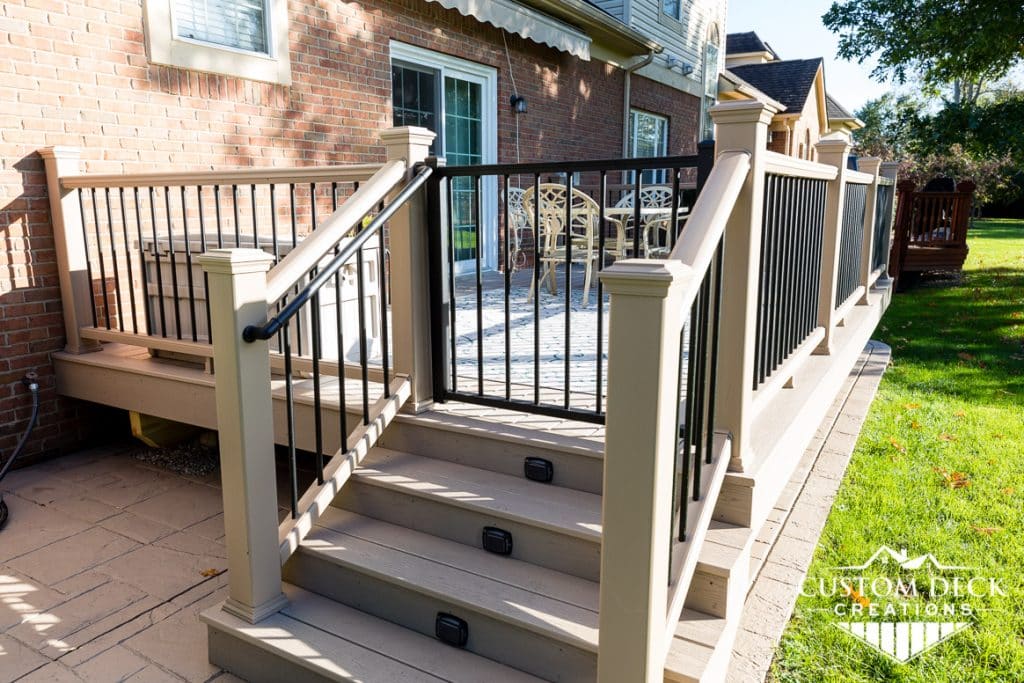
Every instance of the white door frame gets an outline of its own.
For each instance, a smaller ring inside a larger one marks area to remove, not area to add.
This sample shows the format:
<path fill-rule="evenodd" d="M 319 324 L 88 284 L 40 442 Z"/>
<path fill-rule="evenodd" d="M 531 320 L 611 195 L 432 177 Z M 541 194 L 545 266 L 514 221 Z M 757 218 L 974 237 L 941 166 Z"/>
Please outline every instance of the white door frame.
<path fill-rule="evenodd" d="M 397 41 L 391 40 L 389 44 L 391 61 L 407 62 L 439 71 L 440 81 L 439 117 L 439 136 L 443 136 L 445 117 L 444 78 L 448 76 L 479 84 L 482 92 L 481 113 L 481 151 L 483 164 L 497 164 L 498 74 L 495 68 Z M 484 178 L 482 183 L 481 212 L 482 228 L 477 236 L 483 269 L 496 269 L 498 264 L 497 205 L 497 178 Z M 471 272 L 476 266 L 470 261 L 455 263 L 455 275 Z M 443 154 L 443 142 L 439 141 L 438 154 Z"/>

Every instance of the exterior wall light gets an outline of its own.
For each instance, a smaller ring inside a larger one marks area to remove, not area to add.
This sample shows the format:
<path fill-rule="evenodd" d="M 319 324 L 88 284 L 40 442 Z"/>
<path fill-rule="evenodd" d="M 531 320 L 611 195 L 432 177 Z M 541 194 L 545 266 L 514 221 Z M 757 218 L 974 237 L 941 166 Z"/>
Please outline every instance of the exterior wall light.
<path fill-rule="evenodd" d="M 513 114 L 523 114 L 527 113 L 527 103 L 525 97 L 515 94 L 510 97 L 510 103 Z"/>

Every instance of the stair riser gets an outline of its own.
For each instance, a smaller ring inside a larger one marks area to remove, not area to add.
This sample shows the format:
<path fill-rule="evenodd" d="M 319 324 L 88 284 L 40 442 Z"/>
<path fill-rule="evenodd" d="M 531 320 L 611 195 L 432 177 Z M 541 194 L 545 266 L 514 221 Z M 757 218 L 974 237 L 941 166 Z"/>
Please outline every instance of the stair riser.
<path fill-rule="evenodd" d="M 550 681 L 590 683 L 596 678 L 596 655 L 573 646 L 555 641 L 471 608 L 434 597 L 380 577 L 363 573 L 352 567 L 333 563 L 301 550 L 289 560 L 284 569 L 286 580 L 360 610 L 431 637 L 435 636 L 435 620 L 438 612 L 446 612 L 464 619 L 469 625 L 469 635 L 466 650 L 522 670 Z"/>
<path fill-rule="evenodd" d="M 600 558 L 600 547 L 599 543 L 473 510 L 443 503 L 364 483 L 353 477 L 332 505 L 371 517 L 481 549 L 483 527 L 494 526 L 510 532 L 513 537 L 513 558 L 553 569 L 594 581 L 599 580 Z"/>
<path fill-rule="evenodd" d="M 728 619 L 737 618 L 741 611 L 749 583 L 748 574 L 749 561 L 739 563 L 727 577 L 725 577 L 698 569 L 695 573 L 690 585 L 685 604 L 687 608 Z"/>
<path fill-rule="evenodd" d="M 326 683 L 336 680 L 316 673 L 212 626 L 208 626 L 209 662 L 251 683 L 277 683 L 284 681 L 291 683 Z M 358 679 L 347 679 L 355 683 Z"/>
<path fill-rule="evenodd" d="M 489 437 L 486 432 L 460 432 L 404 422 L 400 418 L 391 424 L 381 439 L 381 445 L 388 448 L 523 478 L 523 465 L 525 457 L 540 457 L 551 461 L 554 466 L 553 485 L 599 494 L 602 488 L 603 462 L 600 457 L 578 454 L 546 447 L 542 444 L 511 441 Z"/>

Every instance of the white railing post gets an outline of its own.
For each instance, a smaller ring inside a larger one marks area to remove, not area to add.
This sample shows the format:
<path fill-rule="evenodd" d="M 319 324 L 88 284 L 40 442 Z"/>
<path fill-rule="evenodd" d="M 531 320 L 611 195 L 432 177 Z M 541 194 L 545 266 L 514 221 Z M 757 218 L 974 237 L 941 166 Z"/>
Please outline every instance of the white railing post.
<path fill-rule="evenodd" d="M 668 573 L 672 511 L 673 472 L 677 448 L 678 374 L 683 287 L 691 279 L 689 269 L 676 260 L 628 260 L 617 262 L 599 275 L 610 296 L 608 387 L 602 508 L 603 528 L 600 581 L 598 683 L 660 683 L 663 679 L 667 644 L 664 637 L 668 595 Z"/>
<path fill-rule="evenodd" d="M 419 191 L 389 220 L 390 283 L 390 298 L 394 371 L 411 377 L 411 393 L 407 408 L 416 413 L 431 407 L 433 390 L 431 368 L 428 237 L 425 191 Z M 387 161 L 404 160 L 407 164 L 410 177 L 414 165 L 426 159 L 435 134 L 427 129 L 418 127 L 402 127 L 382 131 L 379 136 L 387 149 Z"/>
<path fill-rule="evenodd" d="M 51 217 L 61 293 L 63 315 L 66 333 L 65 351 L 76 354 L 99 350 L 101 346 L 98 342 L 80 337 L 80 328 L 92 325 L 93 297 L 93 284 L 90 280 L 87 268 L 88 256 L 77 193 L 72 190 L 65 190 L 61 183 L 61 177 L 80 174 L 80 149 L 67 147 L 51 147 L 40 150 L 45 165 Z"/>
<path fill-rule="evenodd" d="M 872 176 L 873 180 L 867 187 L 865 207 L 863 244 L 862 249 L 859 283 L 865 289 L 857 305 L 869 305 L 868 294 L 870 289 L 872 272 L 872 260 L 873 254 L 879 171 L 882 159 L 875 157 L 861 157 L 858 161 L 859 170 Z"/>
<path fill-rule="evenodd" d="M 730 434 L 732 438 L 731 470 L 742 471 L 749 454 L 752 388 L 754 372 L 754 360 L 765 178 L 764 155 L 767 146 L 768 126 L 776 110 L 755 100 L 720 104 L 710 110 L 716 127 L 716 155 L 738 150 L 750 152 L 750 171 L 733 209 L 725 231 L 719 350 L 715 428 Z"/>
<path fill-rule="evenodd" d="M 216 384 L 216 404 L 228 568 L 229 594 L 224 610 L 251 623 L 255 623 L 276 612 L 287 603 L 282 591 L 278 529 L 278 511 L 274 457 L 274 427 L 270 380 L 269 350 L 267 341 L 243 342 L 242 335 L 245 326 L 266 320 L 268 311 L 266 279 L 273 257 L 261 249 L 215 249 L 199 256 L 198 261 L 208 275 Z"/>
<path fill-rule="evenodd" d="M 837 323 L 835 301 L 838 283 L 838 274 L 845 188 L 845 171 L 851 145 L 847 137 L 836 132 L 820 140 L 816 146 L 818 161 L 823 164 L 836 167 L 838 171 L 836 178 L 828 183 L 822 244 L 822 254 L 817 323 L 824 329 L 824 337 L 814 353 L 821 355 L 831 354 L 832 348 L 832 341 Z"/>
<path fill-rule="evenodd" d="M 885 256 L 885 262 L 879 280 L 883 285 L 887 285 L 891 279 L 889 272 L 890 262 L 890 254 L 893 242 L 892 233 L 895 227 L 895 218 L 897 203 L 897 198 L 896 194 L 898 181 L 898 169 L 900 165 L 898 161 L 885 161 L 880 164 L 879 175 L 892 181 L 891 191 L 893 192 L 891 203 L 889 220 L 890 232 L 887 240 L 887 244 Z"/>

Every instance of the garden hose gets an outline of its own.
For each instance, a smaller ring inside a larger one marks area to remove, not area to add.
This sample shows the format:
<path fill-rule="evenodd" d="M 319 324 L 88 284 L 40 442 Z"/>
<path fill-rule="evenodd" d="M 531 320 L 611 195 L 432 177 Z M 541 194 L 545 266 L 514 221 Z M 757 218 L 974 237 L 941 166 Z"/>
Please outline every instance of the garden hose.
<path fill-rule="evenodd" d="M 0 469 L 0 482 L 4 478 L 15 460 L 20 456 L 37 421 L 39 410 L 39 391 L 38 376 L 33 372 L 28 372 L 22 380 L 32 394 L 32 412 L 26 429 L 10 457 Z M 7 506 L 3 499 L 2 491 L 0 491 L 0 530 L 4 527 L 8 519 L 9 514 Z"/>

